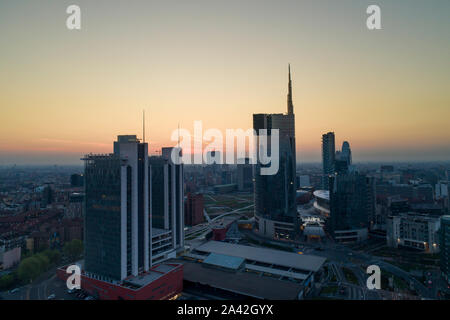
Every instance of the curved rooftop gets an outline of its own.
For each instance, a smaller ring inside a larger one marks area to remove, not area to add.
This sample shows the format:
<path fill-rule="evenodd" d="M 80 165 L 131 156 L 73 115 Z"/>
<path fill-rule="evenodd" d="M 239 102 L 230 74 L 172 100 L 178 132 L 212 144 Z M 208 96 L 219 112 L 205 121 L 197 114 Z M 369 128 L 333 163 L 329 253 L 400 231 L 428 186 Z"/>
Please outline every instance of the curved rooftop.
<path fill-rule="evenodd" d="M 329 201 L 330 197 L 329 195 L 329 191 L 327 190 L 315 190 L 313 194 L 315 198 L 318 198 L 323 199 Z"/>

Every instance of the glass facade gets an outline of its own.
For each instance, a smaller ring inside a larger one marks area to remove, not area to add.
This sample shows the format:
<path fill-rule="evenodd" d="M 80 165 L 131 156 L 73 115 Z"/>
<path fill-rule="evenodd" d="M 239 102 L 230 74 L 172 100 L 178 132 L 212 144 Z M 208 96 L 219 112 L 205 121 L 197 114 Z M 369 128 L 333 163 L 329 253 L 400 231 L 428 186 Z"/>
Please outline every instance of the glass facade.
<path fill-rule="evenodd" d="M 375 183 L 373 178 L 357 173 L 352 174 L 338 175 L 329 177 L 330 193 L 330 217 L 327 222 L 327 227 L 332 235 L 336 231 L 358 229 L 370 227 L 370 221 L 374 218 L 375 212 Z"/>
<path fill-rule="evenodd" d="M 270 149 L 270 137 L 272 129 L 279 129 L 279 169 L 277 173 L 273 175 L 261 175 L 260 171 L 262 167 L 270 167 L 270 165 L 263 165 L 259 163 L 255 165 L 255 215 L 272 220 L 291 223 L 296 223 L 297 212 L 295 199 L 296 195 L 296 186 L 295 184 L 296 172 L 294 114 L 282 115 L 284 114 L 255 114 L 253 117 L 254 129 L 258 135 L 261 129 L 267 129 L 267 138 L 269 150 L 268 154 L 271 154 Z"/>
<path fill-rule="evenodd" d="M 440 260 L 441 266 L 440 266 L 443 277 L 450 283 L 450 215 L 446 215 L 441 217 L 440 233 Z"/>
<path fill-rule="evenodd" d="M 111 279 L 121 279 L 121 221 L 121 160 L 117 157 L 110 157 L 94 156 L 89 158 L 85 162 L 85 182 L 86 200 L 85 204 L 86 208 L 85 225 L 85 268 L 87 272 L 98 274 Z"/>

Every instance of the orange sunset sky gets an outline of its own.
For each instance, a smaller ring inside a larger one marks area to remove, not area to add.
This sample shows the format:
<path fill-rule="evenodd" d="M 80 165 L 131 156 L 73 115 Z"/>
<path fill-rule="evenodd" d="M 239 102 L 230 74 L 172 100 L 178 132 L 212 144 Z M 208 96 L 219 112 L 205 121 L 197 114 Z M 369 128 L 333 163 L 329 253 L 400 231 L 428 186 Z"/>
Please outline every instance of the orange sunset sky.
<path fill-rule="evenodd" d="M 0 1 L 0 165 L 21 164 L 80 164 L 83 153 L 112 153 L 112 143 L 118 134 L 142 134 L 142 109 L 146 110 L 147 119 L 146 134 L 152 154 L 163 146 L 173 145 L 169 137 L 178 125 L 192 131 L 194 120 L 202 120 L 204 129 L 252 128 L 252 113 L 278 113 L 286 111 L 287 65 L 291 63 L 296 121 L 297 162 L 320 161 L 321 135 L 329 131 L 335 131 L 337 148 L 347 139 L 350 143 L 355 161 L 401 161 L 450 160 L 450 2 L 446 0 L 350 1 L 299 1 L 232 0 L 224 1 L 189 0 L 179 1 L 48 1 Z M 382 12 L 382 30 L 369 31 L 366 27 L 366 7 L 374 2 L 380 5 Z M 81 7 L 82 28 L 78 32 L 66 29 L 66 7 L 76 3 Z"/>

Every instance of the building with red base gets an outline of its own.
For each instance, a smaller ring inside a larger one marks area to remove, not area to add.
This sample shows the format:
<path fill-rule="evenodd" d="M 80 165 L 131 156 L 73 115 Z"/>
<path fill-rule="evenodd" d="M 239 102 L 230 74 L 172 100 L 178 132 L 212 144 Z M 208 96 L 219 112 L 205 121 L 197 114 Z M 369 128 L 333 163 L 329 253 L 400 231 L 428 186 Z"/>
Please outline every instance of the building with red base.
<path fill-rule="evenodd" d="M 81 277 L 81 288 L 97 299 L 104 300 L 165 300 L 175 298 L 183 289 L 183 265 L 174 263 L 164 263 L 153 267 L 148 272 L 142 273 L 135 277 L 131 276 L 119 282 L 110 282 L 90 277 L 83 271 Z M 66 271 L 67 266 L 57 269 L 57 275 L 59 279 L 66 281 L 69 275 Z"/>

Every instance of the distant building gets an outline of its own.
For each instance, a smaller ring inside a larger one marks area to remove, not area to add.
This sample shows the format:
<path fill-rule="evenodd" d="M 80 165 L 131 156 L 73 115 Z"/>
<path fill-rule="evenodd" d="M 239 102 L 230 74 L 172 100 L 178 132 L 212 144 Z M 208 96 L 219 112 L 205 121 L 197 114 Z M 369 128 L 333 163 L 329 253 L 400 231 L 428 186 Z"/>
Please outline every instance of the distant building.
<path fill-rule="evenodd" d="M 368 230 L 375 216 L 375 179 L 359 173 L 352 174 L 331 176 L 329 179 L 330 191 L 330 217 L 327 221 L 327 228 L 335 240 L 339 242 L 352 242 L 366 240 L 368 235 Z"/>
<path fill-rule="evenodd" d="M 386 237 L 387 237 L 387 246 L 398 248 L 400 246 L 412 248 L 432 253 L 439 252 L 439 246 L 438 231 L 440 227 L 440 219 L 436 217 L 432 217 L 425 215 L 413 213 L 401 213 L 394 216 L 389 216 L 387 219 Z"/>
<path fill-rule="evenodd" d="M 345 141 L 343 143 L 340 157 L 341 159 L 342 160 L 347 162 L 348 166 L 352 165 L 352 155 L 350 146 L 349 142 Z"/>
<path fill-rule="evenodd" d="M 81 218 L 84 216 L 83 215 L 84 193 L 73 193 L 69 195 L 69 202 L 66 208 L 65 209 L 65 215 L 64 213 L 65 218 Z"/>
<path fill-rule="evenodd" d="M 446 215 L 441 217 L 441 225 L 439 234 L 440 250 L 440 265 L 441 273 L 450 286 L 450 215 Z"/>
<path fill-rule="evenodd" d="M 203 222 L 204 220 L 204 203 L 203 194 L 198 194 L 188 193 L 185 203 L 185 225 L 190 226 L 194 226 Z"/>
<path fill-rule="evenodd" d="M 382 165 L 381 168 L 381 172 L 391 173 L 394 172 L 394 167 L 391 165 Z"/>
<path fill-rule="evenodd" d="M 335 137 L 334 132 L 329 132 L 322 135 L 322 157 L 323 175 L 322 186 L 324 190 L 329 190 L 329 176 L 335 174 Z"/>
<path fill-rule="evenodd" d="M 84 175 L 82 174 L 72 174 L 70 178 L 70 182 L 72 187 L 82 187 L 84 184 Z"/>
<path fill-rule="evenodd" d="M 312 193 L 308 191 L 304 190 L 297 190 L 296 193 L 296 203 L 300 205 L 307 204 L 312 198 Z"/>
<path fill-rule="evenodd" d="M 249 158 L 244 158 L 245 164 L 237 164 L 237 180 L 238 190 L 241 191 L 252 191 L 253 189 L 253 165 L 249 163 L 251 162 Z"/>
<path fill-rule="evenodd" d="M 6 247 L 0 245 L 0 270 L 5 270 L 15 266 L 20 262 L 21 256 L 21 247 L 17 247 L 9 249 L 6 249 Z"/>
<path fill-rule="evenodd" d="M 298 176 L 299 181 L 298 188 L 307 187 L 311 186 L 310 178 L 309 175 L 302 175 Z"/>
<path fill-rule="evenodd" d="M 314 191 L 313 195 L 315 199 L 314 206 L 315 209 L 318 214 L 325 218 L 329 218 L 330 214 L 330 195 L 328 190 L 318 190 Z"/>

